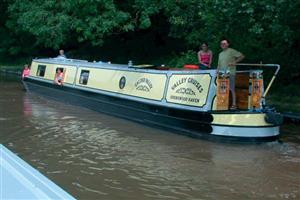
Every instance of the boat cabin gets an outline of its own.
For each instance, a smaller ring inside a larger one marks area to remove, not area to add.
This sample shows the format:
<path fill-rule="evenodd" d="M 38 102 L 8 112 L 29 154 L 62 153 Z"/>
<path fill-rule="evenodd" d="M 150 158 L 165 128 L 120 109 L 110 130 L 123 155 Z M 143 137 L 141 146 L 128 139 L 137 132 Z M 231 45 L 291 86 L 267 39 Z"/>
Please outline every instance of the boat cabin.
<path fill-rule="evenodd" d="M 36 79 L 43 81 L 55 83 L 58 70 L 63 73 L 62 87 L 75 87 L 82 90 L 87 90 L 137 101 L 142 101 L 151 104 L 157 104 L 201 111 L 224 111 L 230 108 L 229 74 L 223 73 L 218 74 L 215 69 L 198 70 L 196 67 L 192 69 L 191 65 L 182 69 L 148 65 L 140 65 L 134 66 L 103 63 L 95 63 L 82 60 L 48 58 L 50 59 L 36 59 L 32 61 L 30 77 Z M 264 88 L 262 70 L 247 70 L 243 71 L 238 71 L 236 75 L 236 92 L 237 108 L 241 110 L 260 109 L 261 107 Z"/>

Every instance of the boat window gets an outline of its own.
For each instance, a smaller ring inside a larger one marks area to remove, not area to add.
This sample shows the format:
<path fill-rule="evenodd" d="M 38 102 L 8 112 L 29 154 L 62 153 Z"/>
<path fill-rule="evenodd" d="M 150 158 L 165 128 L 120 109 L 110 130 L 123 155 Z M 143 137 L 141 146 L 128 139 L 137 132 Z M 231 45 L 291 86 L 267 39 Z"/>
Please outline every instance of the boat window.
<path fill-rule="evenodd" d="M 37 74 L 37 76 L 44 77 L 46 68 L 46 65 L 38 65 Z"/>
<path fill-rule="evenodd" d="M 80 84 L 87 85 L 89 76 L 89 71 L 87 70 L 82 70 L 80 76 L 79 82 Z"/>

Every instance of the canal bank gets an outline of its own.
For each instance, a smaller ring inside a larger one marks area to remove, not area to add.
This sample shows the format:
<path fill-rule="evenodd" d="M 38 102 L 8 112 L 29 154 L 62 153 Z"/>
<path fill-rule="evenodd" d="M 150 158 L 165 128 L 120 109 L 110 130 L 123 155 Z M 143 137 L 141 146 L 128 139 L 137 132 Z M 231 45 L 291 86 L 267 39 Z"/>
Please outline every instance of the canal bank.
<path fill-rule="evenodd" d="M 10 74 L 21 75 L 22 73 L 22 67 L 16 66 L 0 66 L 0 73 L 5 74 Z"/>

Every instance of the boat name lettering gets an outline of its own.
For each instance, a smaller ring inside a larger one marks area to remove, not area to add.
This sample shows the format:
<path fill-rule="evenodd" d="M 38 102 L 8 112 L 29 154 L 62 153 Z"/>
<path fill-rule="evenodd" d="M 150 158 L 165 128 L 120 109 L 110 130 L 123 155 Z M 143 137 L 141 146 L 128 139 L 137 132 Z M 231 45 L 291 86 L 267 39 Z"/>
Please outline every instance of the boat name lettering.
<path fill-rule="evenodd" d="M 200 94 L 201 92 L 202 94 L 203 89 L 202 85 L 195 79 L 191 77 L 189 78 L 186 77 L 182 78 L 177 81 L 173 85 L 171 88 L 173 90 L 175 90 L 175 88 L 182 84 L 187 82 L 192 84 L 196 87 Z"/>
<path fill-rule="evenodd" d="M 150 88 L 151 90 L 153 86 L 151 82 L 148 78 L 142 78 L 138 80 L 135 84 L 136 90 L 146 91 L 149 92 L 150 90 Z"/>
<path fill-rule="evenodd" d="M 184 78 L 179 79 L 181 80 L 176 81 L 176 83 L 172 86 L 172 90 L 173 90 L 180 85 L 186 82 L 187 78 L 188 77 L 184 77 Z"/>
<path fill-rule="evenodd" d="M 194 78 L 190 78 L 189 77 L 188 82 L 192 84 L 196 87 L 200 94 L 201 92 L 202 94 L 203 89 L 202 85 L 195 79 Z"/>
<path fill-rule="evenodd" d="M 188 102 L 199 103 L 200 99 L 196 98 L 191 98 L 187 97 L 177 96 L 171 95 L 170 98 L 176 100 Z"/>

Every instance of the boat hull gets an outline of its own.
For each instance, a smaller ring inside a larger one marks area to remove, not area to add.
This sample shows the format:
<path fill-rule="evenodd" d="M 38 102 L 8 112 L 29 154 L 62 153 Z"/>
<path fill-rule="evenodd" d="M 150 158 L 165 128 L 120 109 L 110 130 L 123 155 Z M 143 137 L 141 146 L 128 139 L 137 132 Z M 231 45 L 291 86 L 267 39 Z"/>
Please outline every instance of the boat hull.
<path fill-rule="evenodd" d="M 275 140 L 279 134 L 279 126 L 273 125 L 264 126 L 247 124 L 242 125 L 236 124 L 230 124 L 230 120 L 227 124 L 219 120 L 217 120 L 219 115 L 224 115 L 223 113 L 200 112 L 171 108 L 149 104 L 107 95 L 105 95 L 72 85 L 59 86 L 49 82 L 45 82 L 29 78 L 24 81 L 25 88 L 29 91 L 37 93 L 49 98 L 68 103 L 81 106 L 100 112 L 134 121 L 145 125 L 157 127 L 181 134 L 196 138 L 225 141 L 251 142 L 270 141 Z M 234 115 L 231 113 L 226 113 L 224 114 L 230 116 Z M 245 117 L 253 113 L 248 113 Z"/>

